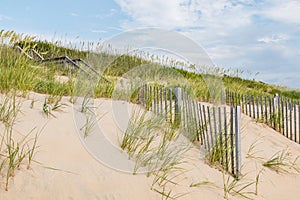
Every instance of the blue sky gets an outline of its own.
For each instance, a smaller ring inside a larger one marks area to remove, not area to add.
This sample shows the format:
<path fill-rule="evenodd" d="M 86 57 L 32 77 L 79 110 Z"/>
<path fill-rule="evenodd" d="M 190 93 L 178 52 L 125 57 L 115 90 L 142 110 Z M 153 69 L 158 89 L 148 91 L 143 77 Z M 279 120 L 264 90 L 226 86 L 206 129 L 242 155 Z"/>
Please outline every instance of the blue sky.
<path fill-rule="evenodd" d="M 255 79 L 270 83 L 284 85 L 295 88 L 300 88 L 300 0 L 184 0 L 141 0 L 89 1 L 61 0 L 43 1 L 39 0 L 23 1 L 0 0 L 1 4 L 0 11 L 0 29 L 11 30 L 36 35 L 40 38 L 49 40 L 60 39 L 65 39 L 73 41 L 80 40 L 91 40 L 95 41 L 104 40 L 126 31 L 141 28 L 155 27 L 178 32 L 190 38 L 202 46 L 216 65 L 225 68 L 236 68 L 250 71 L 254 73 L 259 72 Z"/>

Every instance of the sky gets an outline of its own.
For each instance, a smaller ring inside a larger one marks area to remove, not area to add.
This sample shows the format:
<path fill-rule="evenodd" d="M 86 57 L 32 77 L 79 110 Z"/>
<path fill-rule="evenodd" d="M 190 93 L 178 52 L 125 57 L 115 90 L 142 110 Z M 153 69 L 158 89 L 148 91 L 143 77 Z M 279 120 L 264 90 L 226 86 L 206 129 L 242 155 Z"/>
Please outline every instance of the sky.
<path fill-rule="evenodd" d="M 54 0 L 50 1 L 36 0 L 20 1 L 0 0 L 0 29 L 9 30 L 14 30 L 19 33 L 31 34 L 43 39 L 52 41 L 57 39 L 75 41 L 100 41 L 107 40 L 126 31 L 142 28 L 158 28 L 182 34 L 194 41 L 205 50 L 215 65 L 227 69 L 238 69 L 251 72 L 243 75 L 261 81 L 300 89 L 300 0 L 294 0 L 110 0 L 88 0 L 84 1 L 68 0 Z"/>

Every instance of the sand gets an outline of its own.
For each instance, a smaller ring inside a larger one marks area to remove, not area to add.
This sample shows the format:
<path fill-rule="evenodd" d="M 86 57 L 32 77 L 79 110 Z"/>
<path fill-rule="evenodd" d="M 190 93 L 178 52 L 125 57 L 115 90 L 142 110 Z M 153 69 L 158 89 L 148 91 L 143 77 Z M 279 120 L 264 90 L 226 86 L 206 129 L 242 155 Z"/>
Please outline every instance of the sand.
<path fill-rule="evenodd" d="M 42 111 L 45 95 L 30 93 L 29 98 L 22 98 L 22 113 L 19 114 L 17 122 L 14 128 L 15 134 L 28 134 L 34 126 L 38 130 L 42 130 L 38 140 L 38 151 L 34 158 L 38 162 L 34 162 L 29 170 L 26 169 L 26 164 L 22 165 L 20 170 L 16 171 L 15 177 L 11 178 L 9 182 L 9 190 L 5 192 L 5 177 L 0 178 L 0 199 L 107 199 L 162 199 L 161 195 L 151 189 L 153 176 L 148 177 L 144 174 L 134 175 L 130 172 L 125 172 L 134 166 L 134 161 L 128 161 L 127 155 L 119 149 L 119 136 L 126 128 L 126 120 L 122 121 L 123 116 L 120 111 L 124 105 L 129 111 L 135 106 L 124 102 L 118 102 L 107 99 L 98 99 L 95 103 L 98 107 L 96 112 L 99 119 L 98 123 L 102 136 L 91 134 L 86 141 L 79 130 L 81 125 L 78 119 L 82 117 L 77 107 L 70 103 L 67 96 L 63 98 L 64 106 L 47 117 Z M 300 189 L 300 174 L 294 170 L 287 168 L 287 172 L 278 172 L 262 166 L 262 163 L 270 158 L 277 152 L 287 149 L 291 154 L 291 161 L 300 154 L 300 146 L 265 125 L 257 123 L 247 116 L 242 115 L 242 158 L 243 166 L 242 171 L 245 176 L 240 183 L 244 183 L 255 180 L 256 176 L 260 171 L 258 190 L 258 195 L 250 195 L 255 199 L 268 199 L 272 200 L 293 199 L 299 199 Z M 223 188 L 223 175 L 221 171 L 205 163 L 203 153 L 195 146 L 184 155 L 188 163 L 182 164 L 187 170 L 176 179 L 178 185 L 172 186 L 172 195 L 183 195 L 178 199 L 206 199 L 210 200 L 224 199 Z M 252 144 L 256 144 L 253 152 L 253 157 L 247 158 L 247 154 Z M 191 183 L 208 182 L 197 187 L 190 187 Z M 228 199 L 244 199 L 238 195 L 230 195 Z M 103 157 L 94 155 L 98 151 L 103 151 Z M 254 192 L 255 184 L 245 190 Z M 34 108 L 30 107 L 33 97 L 35 99 Z M 1 124 L 0 131 L 3 132 L 4 128 Z M 300 167 L 300 162 L 296 162 Z"/>

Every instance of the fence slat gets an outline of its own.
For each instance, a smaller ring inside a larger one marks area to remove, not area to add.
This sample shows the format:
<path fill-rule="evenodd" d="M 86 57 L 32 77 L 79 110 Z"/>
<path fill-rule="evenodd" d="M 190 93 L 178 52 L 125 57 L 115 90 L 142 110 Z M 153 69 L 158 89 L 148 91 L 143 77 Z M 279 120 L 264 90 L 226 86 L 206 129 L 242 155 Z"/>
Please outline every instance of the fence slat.
<path fill-rule="evenodd" d="M 252 112 L 251 109 L 252 111 L 251 106 L 251 98 L 252 97 L 248 96 L 249 110 L 249 116 L 252 117 Z"/>
<path fill-rule="evenodd" d="M 174 89 L 175 97 L 175 109 L 174 113 L 175 115 L 174 122 L 176 125 L 180 123 L 181 121 L 181 112 L 180 114 L 182 102 L 181 95 L 182 97 L 180 88 L 176 88 Z"/>
<path fill-rule="evenodd" d="M 252 107 L 253 111 L 253 118 L 256 119 L 256 117 L 255 113 L 256 115 L 255 110 L 255 103 L 254 96 L 252 96 L 252 103 L 253 109 Z"/>
<path fill-rule="evenodd" d="M 214 133 L 214 140 L 215 140 L 214 144 L 217 148 L 217 139 L 218 141 L 217 134 L 217 126 L 216 115 L 216 111 L 214 106 L 213 108 L 213 119 Z"/>
<path fill-rule="evenodd" d="M 265 121 L 264 119 L 265 123 L 268 123 L 268 116 L 267 107 L 268 109 L 267 104 L 267 98 L 265 95 L 264 99 L 265 111 Z"/>
<path fill-rule="evenodd" d="M 199 138 L 200 134 L 199 136 L 200 131 L 200 127 L 199 124 L 200 126 L 199 120 L 200 122 L 198 113 L 198 107 L 195 105 L 197 105 L 195 100 L 192 100 L 193 113 L 195 126 L 196 136 L 197 141 L 200 141 L 200 136 Z"/>
<path fill-rule="evenodd" d="M 224 107 L 224 125 L 225 123 L 224 129 L 225 145 L 225 166 L 227 171 L 228 171 L 228 167 L 229 163 L 228 158 L 228 136 L 227 121 L 227 116 L 226 107 Z"/>
<path fill-rule="evenodd" d="M 210 146 L 212 149 L 214 144 L 214 143 L 212 135 L 213 135 L 212 128 L 211 117 L 210 112 L 210 108 L 211 107 L 207 106 L 208 119 L 209 131 L 210 143 L 211 141 Z M 210 148 L 209 150 L 211 150 Z"/>
<path fill-rule="evenodd" d="M 168 91 L 167 88 L 164 88 L 164 104 L 165 110 L 164 108 L 165 112 L 165 118 L 167 122 L 168 120 L 168 104 L 167 106 L 168 101 L 167 96 L 168 98 L 167 91 Z"/>
<path fill-rule="evenodd" d="M 281 116 L 282 114 L 281 118 L 282 130 L 283 135 L 286 136 L 285 133 L 285 121 L 284 106 L 284 102 L 281 98 Z"/>
<path fill-rule="evenodd" d="M 199 132 L 201 140 L 201 145 L 205 144 L 204 145 L 206 150 L 205 137 L 204 131 L 204 126 L 203 122 L 202 113 L 201 104 L 197 102 L 196 101 L 197 109 L 197 113 L 199 117 L 198 117 L 200 121 Z"/>
<path fill-rule="evenodd" d="M 222 118 L 221 113 L 222 115 L 221 111 L 221 107 L 218 107 L 218 112 L 219 128 L 219 133 L 220 139 L 219 137 L 220 144 L 220 148 L 224 147 L 223 146 L 223 139 L 222 134 L 223 136 L 222 129 Z M 221 164 L 223 167 L 223 151 L 221 151 Z M 226 116 L 226 113 L 225 114 Z"/>
<path fill-rule="evenodd" d="M 259 113 L 260 115 L 259 110 L 259 104 L 258 97 L 256 97 L 256 105 L 257 109 L 256 107 L 257 113 L 257 119 L 259 119 L 260 118 Z"/>
<path fill-rule="evenodd" d="M 170 114 L 170 123 L 173 123 L 173 111 L 172 113 L 173 107 L 173 91 L 171 87 L 169 90 L 169 96 L 170 100 L 169 98 L 170 108 L 169 110 Z"/>
<path fill-rule="evenodd" d="M 209 151 L 210 149 L 209 139 L 208 134 L 209 136 L 208 131 L 208 126 L 207 125 L 206 112 L 204 104 L 202 107 L 203 109 L 202 108 L 203 112 L 203 117 L 205 125 L 206 139 L 207 146 L 206 146 Z"/>

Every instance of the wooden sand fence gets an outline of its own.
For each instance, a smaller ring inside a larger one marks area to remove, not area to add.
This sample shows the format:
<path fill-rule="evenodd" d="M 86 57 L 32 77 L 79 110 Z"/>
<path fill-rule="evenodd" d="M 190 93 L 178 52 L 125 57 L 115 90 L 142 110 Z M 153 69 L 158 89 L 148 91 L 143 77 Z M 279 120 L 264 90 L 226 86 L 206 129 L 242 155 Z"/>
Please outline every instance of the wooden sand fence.
<path fill-rule="evenodd" d="M 228 105 L 240 105 L 242 112 L 254 119 L 260 122 L 264 123 L 268 125 L 272 128 L 281 133 L 286 137 L 295 142 L 300 144 L 300 106 L 299 101 L 292 100 L 287 98 L 276 95 L 274 97 L 268 96 L 259 96 L 243 95 L 229 91 L 226 91 L 226 100 Z"/>
<path fill-rule="evenodd" d="M 138 101 L 142 106 L 155 113 L 163 116 L 165 119 L 179 128 L 183 134 L 193 142 L 199 143 L 202 149 L 204 149 L 209 159 L 213 163 L 219 163 L 222 168 L 226 170 L 234 176 L 238 178 L 241 173 L 241 132 L 240 121 L 241 115 L 240 106 L 213 106 L 212 104 L 199 102 L 192 98 L 181 88 L 176 87 L 174 88 L 149 85 L 145 85 L 138 91 Z"/>

